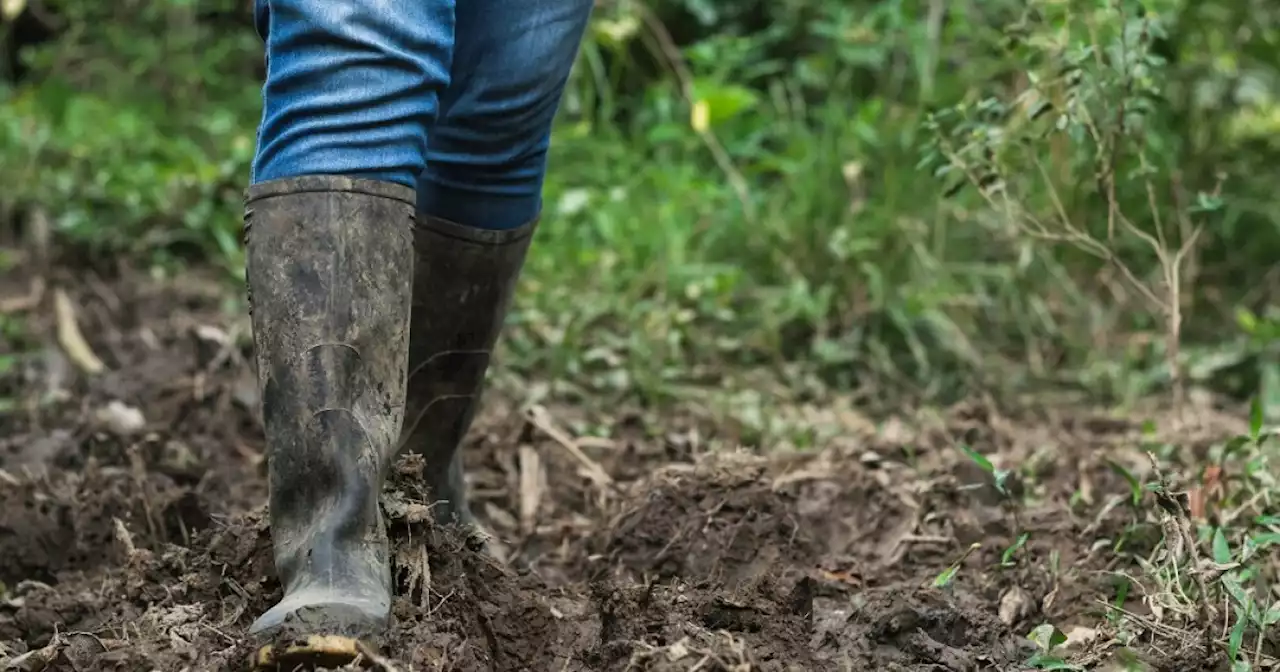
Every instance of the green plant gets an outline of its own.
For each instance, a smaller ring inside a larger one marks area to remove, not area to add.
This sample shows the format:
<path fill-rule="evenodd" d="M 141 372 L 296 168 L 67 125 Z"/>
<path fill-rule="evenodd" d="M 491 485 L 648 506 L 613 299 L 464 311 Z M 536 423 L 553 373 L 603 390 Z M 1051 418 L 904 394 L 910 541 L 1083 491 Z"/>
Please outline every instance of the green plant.
<path fill-rule="evenodd" d="M 1069 663 L 1055 654 L 1054 649 L 1065 643 L 1068 638 L 1058 628 L 1048 623 L 1044 623 L 1033 629 L 1027 636 L 1037 646 L 1037 652 L 1028 660 L 1027 664 L 1034 669 L 1047 670 L 1059 670 L 1084 671 L 1083 667 Z"/>
<path fill-rule="evenodd" d="M 1252 406 L 1249 432 L 1219 446 L 1211 463 L 1213 488 L 1212 511 L 1192 512 L 1182 500 L 1158 464 L 1153 479 L 1144 488 L 1156 506 L 1152 510 L 1164 533 L 1160 550 L 1138 561 L 1157 588 L 1144 598 L 1164 615 L 1164 621 L 1191 624 L 1203 634 L 1206 651 L 1219 651 L 1234 671 L 1254 669 L 1259 663 L 1269 631 L 1280 621 L 1280 606 L 1266 589 L 1275 571 L 1274 553 L 1265 550 L 1280 541 L 1275 525 L 1280 519 L 1269 512 L 1276 482 L 1267 470 L 1277 447 L 1277 434 L 1265 427 L 1261 404 L 1256 399 Z M 1218 524 L 1209 524 L 1199 516 L 1215 519 Z M 1117 601 L 1116 612 L 1121 613 L 1122 598 Z"/>
<path fill-rule="evenodd" d="M 1258 388 L 1221 372 L 1274 359 L 1274 348 L 1226 328 L 1223 312 L 1267 316 L 1267 270 L 1280 250 L 1280 219 L 1271 205 L 1277 153 L 1274 132 L 1280 72 L 1270 57 L 1280 33 L 1280 10 L 1259 0 L 1053 3 L 794 0 L 785 3 L 618 0 L 600 7 L 569 87 L 553 143 L 544 222 L 504 344 L 507 371 L 569 398 L 693 401 L 715 412 L 740 416 L 752 441 L 809 442 L 795 419 L 812 399 L 920 397 L 953 400 L 976 385 L 1018 389 L 1050 383 L 1128 399 L 1182 378 L 1239 393 Z M 61 242 L 178 273 L 184 264 L 216 263 L 238 282 L 240 201 L 257 125 L 261 52 L 242 2 L 153 0 L 116 7 L 79 0 L 43 0 L 25 5 L 24 18 L 48 26 L 52 39 L 31 45 L 7 22 L 0 33 L 18 44 L 21 77 L 0 84 L 0 181 L 0 212 L 19 225 L 37 215 L 51 220 Z M 1185 214 L 1204 230 L 1183 256 L 1175 236 L 1167 256 L 1180 257 L 1177 300 L 1168 300 L 1158 250 L 1124 242 L 1113 249 L 1140 284 L 1118 282 L 1118 270 L 1069 246 L 1045 246 L 1012 229 L 1010 211 L 1057 223 L 1056 192 L 1071 222 L 1112 248 L 1103 223 L 1120 212 L 1140 230 L 1182 232 Z M 945 187 L 917 167 L 919 150 L 968 114 L 985 135 L 951 138 L 964 161 L 1006 169 L 1005 201 L 944 195 Z M 1082 103 L 1064 113 L 1070 127 L 1041 137 L 1036 129 L 1055 115 L 1029 120 L 1012 113 L 1034 97 L 1066 92 L 1064 76 L 1051 65 L 1078 56 Z M 1126 66 L 1093 61 L 1144 25 L 1149 35 L 1126 52 L 1142 56 Z M 1169 331 L 1174 307 L 1182 312 L 1179 339 L 1149 338 Z M 1213 212 L 1197 213 L 1196 193 L 1217 194 Z M 1161 301 L 1140 312 L 1141 286 Z M 1001 149 L 994 158 L 970 158 L 984 147 Z"/>
<path fill-rule="evenodd" d="M 1012 529 L 1015 537 L 1012 543 L 1002 551 L 1000 566 L 1005 569 L 1016 565 L 1015 556 L 1023 549 L 1030 538 L 1030 533 L 1023 531 L 1019 514 L 1021 503 L 1015 496 L 1010 486 L 1010 479 L 1015 475 L 1012 470 L 996 468 L 990 459 L 968 446 L 963 444 L 958 447 L 964 455 L 991 478 L 991 485 L 1000 496 L 1002 505 L 1009 514 L 1012 522 Z"/>
<path fill-rule="evenodd" d="M 1192 218 L 1220 208 L 1220 183 L 1209 193 L 1199 192 L 1190 206 L 1181 171 L 1172 160 L 1172 148 L 1160 142 L 1164 111 L 1154 104 L 1168 62 L 1154 50 L 1158 41 L 1168 37 L 1167 28 L 1156 7 L 1134 14 L 1119 0 L 1108 2 L 1032 3 L 1024 19 L 1041 39 L 1012 49 L 1023 66 L 1024 87 L 1011 100 L 991 96 L 950 108 L 930 117 L 929 125 L 934 135 L 933 154 L 925 160 L 936 165 L 935 176 L 952 180 L 951 193 L 966 185 L 973 186 L 1006 227 L 1003 234 L 1053 245 L 1065 244 L 1100 260 L 1102 270 L 1114 272 L 1164 324 L 1165 349 L 1176 405 L 1183 402 L 1180 350 L 1183 330 L 1186 276 L 1205 226 Z M 1105 204 L 1105 214 L 1098 218 L 1080 208 L 1081 200 L 1096 199 Z M 1136 257 L 1154 257 L 1155 278 L 1142 277 Z M 1162 194 L 1170 192 L 1174 198 L 1167 204 Z"/>

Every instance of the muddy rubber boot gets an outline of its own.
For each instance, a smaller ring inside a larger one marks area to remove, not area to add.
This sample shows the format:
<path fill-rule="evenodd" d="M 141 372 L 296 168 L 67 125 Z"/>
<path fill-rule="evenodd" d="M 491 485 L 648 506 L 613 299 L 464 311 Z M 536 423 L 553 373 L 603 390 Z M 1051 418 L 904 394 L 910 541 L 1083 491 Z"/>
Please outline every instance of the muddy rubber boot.
<path fill-rule="evenodd" d="M 380 634 L 389 625 L 392 590 L 387 536 L 379 502 L 384 477 L 395 452 L 403 417 L 413 259 L 411 240 L 415 197 L 413 190 L 399 185 L 333 176 L 313 176 L 267 182 L 249 189 L 246 208 L 247 277 L 269 464 L 270 518 L 275 563 L 284 591 L 283 599 L 254 622 L 249 633 L 270 636 L 284 631 L 292 638 L 283 649 L 259 652 L 255 666 L 331 663 L 356 655 L 355 638 Z"/>
<path fill-rule="evenodd" d="M 463 467 L 459 448 L 473 420 L 493 349 L 501 329 L 536 226 L 536 221 L 512 230 L 482 230 L 419 214 L 414 236 L 416 258 L 409 352 L 410 367 L 402 449 L 419 453 L 425 460 L 425 478 L 433 496 L 435 519 L 442 524 L 460 524 L 472 532 L 477 529 L 467 501 Z"/>

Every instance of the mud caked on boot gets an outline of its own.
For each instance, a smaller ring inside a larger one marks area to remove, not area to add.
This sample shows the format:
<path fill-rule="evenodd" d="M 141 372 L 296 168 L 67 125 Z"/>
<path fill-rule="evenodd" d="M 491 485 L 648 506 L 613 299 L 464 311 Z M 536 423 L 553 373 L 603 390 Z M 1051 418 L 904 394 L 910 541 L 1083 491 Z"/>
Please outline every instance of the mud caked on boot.
<path fill-rule="evenodd" d="M 250 663 L 261 670 L 340 665 L 357 656 L 358 638 L 380 635 L 389 624 L 392 594 L 388 541 L 378 499 L 389 463 L 394 456 L 403 417 L 411 292 L 414 191 L 404 186 L 335 176 L 311 176 L 266 182 L 249 188 L 246 209 L 247 277 L 269 464 L 270 520 L 276 568 L 284 590 L 283 599 L 255 621 L 249 634 L 270 636 L 281 644 L 262 648 Z"/>
<path fill-rule="evenodd" d="M 434 501 L 433 512 L 438 523 L 461 525 L 470 533 L 479 532 L 468 504 L 460 446 L 474 418 L 487 369 L 537 224 L 536 220 L 515 229 L 502 230 L 479 229 L 420 214 L 414 232 L 415 265 L 413 303 L 410 332 L 408 389 L 404 425 L 401 439 L 402 449 L 423 455 L 425 463 L 424 475 Z"/>

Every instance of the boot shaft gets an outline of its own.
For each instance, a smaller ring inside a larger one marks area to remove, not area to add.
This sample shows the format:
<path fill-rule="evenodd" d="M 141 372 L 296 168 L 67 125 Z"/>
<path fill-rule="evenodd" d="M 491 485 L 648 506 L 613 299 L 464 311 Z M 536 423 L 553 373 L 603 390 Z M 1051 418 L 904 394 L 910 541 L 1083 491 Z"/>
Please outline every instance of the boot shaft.
<path fill-rule="evenodd" d="M 406 413 L 401 442 L 404 449 L 420 453 L 426 460 L 426 479 L 436 500 L 438 519 L 444 522 L 470 522 L 462 470 L 457 451 L 473 420 L 492 353 L 503 326 L 536 226 L 536 221 L 512 230 L 481 230 L 438 219 L 420 216 L 414 234 L 415 264 Z"/>
<path fill-rule="evenodd" d="M 396 448 L 403 415 L 413 260 L 411 239 L 414 213 L 413 190 L 395 185 L 328 175 L 267 182 L 249 189 L 246 210 L 247 274 L 269 464 L 271 522 L 278 573 L 288 592 L 321 580 L 356 593 L 383 595 L 389 590 L 386 543 L 378 504 L 382 482 Z"/>

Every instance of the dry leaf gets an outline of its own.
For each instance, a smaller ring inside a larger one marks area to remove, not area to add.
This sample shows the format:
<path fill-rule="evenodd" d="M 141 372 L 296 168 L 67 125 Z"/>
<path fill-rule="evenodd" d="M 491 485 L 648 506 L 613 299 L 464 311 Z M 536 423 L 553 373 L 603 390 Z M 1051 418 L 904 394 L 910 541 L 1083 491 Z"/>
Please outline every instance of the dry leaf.
<path fill-rule="evenodd" d="M 90 374 L 98 374 L 105 370 L 105 366 L 89 346 L 85 340 L 76 322 L 75 312 L 70 300 L 65 291 L 57 288 L 54 295 L 54 306 L 57 325 L 57 336 L 59 343 L 71 360 L 83 371 Z"/>
<path fill-rule="evenodd" d="M 26 6 L 26 0 L 0 0 L 0 18 L 7 22 L 11 21 L 18 17 L 24 10 Z"/>
<path fill-rule="evenodd" d="M 531 445 L 521 445 L 518 450 L 520 485 L 519 492 L 520 502 L 519 515 L 521 531 L 525 534 L 530 534 L 535 529 L 538 509 L 542 499 L 545 480 L 542 473 L 543 469 L 539 454 Z"/>
<path fill-rule="evenodd" d="M 1020 587 L 1014 586 L 1001 597 L 998 612 L 1000 620 L 1008 626 L 1012 626 L 1030 615 L 1033 609 L 1033 602 L 1028 593 Z"/>
<path fill-rule="evenodd" d="M 1093 629 L 1081 626 L 1073 627 L 1070 632 L 1065 633 L 1065 641 L 1061 644 L 1061 648 L 1065 649 L 1080 648 L 1088 645 L 1094 642 L 1100 635 L 1098 630 Z"/>

